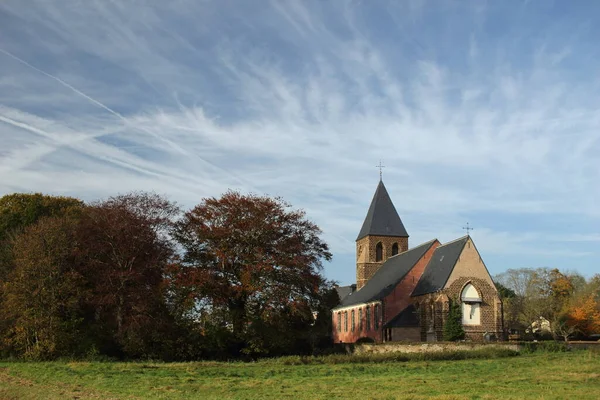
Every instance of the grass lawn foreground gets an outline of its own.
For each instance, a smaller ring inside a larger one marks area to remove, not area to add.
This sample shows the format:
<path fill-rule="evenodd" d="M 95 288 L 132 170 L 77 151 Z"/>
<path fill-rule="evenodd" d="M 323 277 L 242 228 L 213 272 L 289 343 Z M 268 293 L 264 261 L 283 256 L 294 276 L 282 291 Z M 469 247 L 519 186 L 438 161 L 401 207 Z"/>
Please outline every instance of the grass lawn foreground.
<path fill-rule="evenodd" d="M 440 361 L 425 361 L 288 365 L 280 360 L 266 360 L 252 363 L 234 362 L 149 363 L 139 362 L 126 363 L 114 362 L 0 362 L 0 399 L 70 398 L 75 399 L 98 398 L 102 399 L 147 398 L 183 399 L 187 398 L 210 399 L 262 399 L 266 398 L 321 399 L 341 398 L 346 399 L 417 399 L 426 398 L 449 399 L 510 399 L 533 398 L 553 399 L 600 398 L 600 353 L 588 351 L 575 351 L 562 353 L 534 353 L 505 358 Z"/>

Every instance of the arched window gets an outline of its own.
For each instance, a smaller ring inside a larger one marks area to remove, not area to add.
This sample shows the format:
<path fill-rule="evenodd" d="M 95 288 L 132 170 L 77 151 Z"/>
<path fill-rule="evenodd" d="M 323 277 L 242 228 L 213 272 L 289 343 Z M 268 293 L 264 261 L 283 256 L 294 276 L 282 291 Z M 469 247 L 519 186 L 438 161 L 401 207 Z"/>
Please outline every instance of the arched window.
<path fill-rule="evenodd" d="M 367 306 L 366 309 L 366 330 L 369 331 L 371 330 L 371 311 L 370 306 Z"/>
<path fill-rule="evenodd" d="M 348 314 L 346 310 L 344 313 L 344 331 L 347 332 L 348 332 Z"/>
<path fill-rule="evenodd" d="M 358 326 L 359 331 L 362 331 L 363 329 L 363 310 L 361 306 L 358 311 L 358 322 L 359 328 Z"/>
<path fill-rule="evenodd" d="M 382 260 L 383 258 L 383 246 L 381 242 L 378 242 L 376 246 L 376 260 L 377 262 Z"/>
<path fill-rule="evenodd" d="M 355 328 L 355 310 L 352 310 L 351 313 L 351 331 L 354 332 Z"/>
<path fill-rule="evenodd" d="M 462 321 L 463 325 L 480 325 L 480 307 L 482 300 L 476 288 L 469 282 L 463 289 L 461 293 L 462 317 Z"/>
<path fill-rule="evenodd" d="M 398 243 L 394 243 L 392 247 L 392 251 L 391 254 L 392 256 L 397 255 L 399 251 L 397 250 L 399 250 Z"/>
<path fill-rule="evenodd" d="M 378 329 L 379 327 L 379 304 L 376 304 L 374 307 L 374 325 L 375 329 Z"/>
<path fill-rule="evenodd" d="M 338 332 L 341 332 L 342 328 L 341 312 L 338 312 L 337 315 L 337 328 Z"/>

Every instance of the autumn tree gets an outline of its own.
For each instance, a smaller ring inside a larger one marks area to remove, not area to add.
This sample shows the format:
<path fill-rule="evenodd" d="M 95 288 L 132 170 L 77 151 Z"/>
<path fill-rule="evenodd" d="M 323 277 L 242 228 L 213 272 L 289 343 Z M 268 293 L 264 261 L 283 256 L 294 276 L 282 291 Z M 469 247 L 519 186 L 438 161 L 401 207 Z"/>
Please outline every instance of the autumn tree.
<path fill-rule="evenodd" d="M 557 334 L 567 340 L 572 336 L 578 336 L 589 337 L 590 335 L 600 333 L 600 276 L 596 275 L 587 281 L 581 282 L 574 286 L 575 290 L 568 302 L 564 306 L 561 313 L 560 318 L 561 325 L 558 330 Z"/>
<path fill-rule="evenodd" d="M 551 322 L 556 320 L 560 311 L 572 292 L 572 285 L 567 276 L 556 269 L 539 268 L 535 269 L 521 268 L 523 269 L 510 269 L 495 277 L 495 281 L 514 292 L 515 296 L 504 303 L 505 313 L 508 317 L 507 321 L 512 328 L 529 328 L 533 322 L 543 318 Z"/>
<path fill-rule="evenodd" d="M 83 325 L 83 306 L 88 296 L 84 277 L 77 270 L 73 257 L 76 244 L 75 221 L 64 217 L 44 217 L 37 223 L 27 228 L 13 240 L 13 250 L 15 267 L 4 284 L 4 297 L 2 303 L 2 318 L 9 328 L 4 332 L 3 345 L 10 353 L 36 359 L 54 358 L 63 355 L 75 355 L 85 353 Z"/>
<path fill-rule="evenodd" d="M 571 272 L 564 273 L 557 269 L 539 268 L 537 269 L 523 269 L 515 270 L 511 269 L 495 277 L 503 286 L 513 291 L 515 296 L 504 301 L 505 311 L 505 316 L 509 316 L 509 321 L 514 322 L 516 318 L 522 327 L 531 329 L 533 321 L 539 321 L 540 317 L 549 321 L 552 334 L 565 340 L 579 335 L 586 336 L 600 331 L 598 324 L 600 305 L 600 276 L 597 275 L 588 280 L 576 273 Z"/>
<path fill-rule="evenodd" d="M 25 194 L 17 193 L 4 196 L 0 198 L 0 282 L 4 280 L 12 267 L 11 246 L 11 240 L 18 235 L 18 233 L 26 227 L 35 224 L 41 217 L 57 217 L 72 214 L 79 212 L 84 205 L 82 201 L 71 197 L 49 196 L 38 193 L 34 194 Z"/>
<path fill-rule="evenodd" d="M 193 293 L 195 306 L 199 309 L 197 317 L 206 333 L 214 332 L 213 339 L 232 352 L 240 351 L 247 354 L 275 354 L 289 347 L 314 324 L 313 310 L 318 307 L 321 293 L 327 289 L 328 283 L 321 275 L 322 261 L 332 259 L 328 247 L 320 238 L 321 231 L 315 224 L 307 220 L 303 211 L 292 210 L 289 204 L 278 198 L 242 194 L 231 191 L 218 198 L 204 199 L 200 204 L 185 214 L 178 226 L 176 236 L 183 249 L 183 267 L 180 277 L 180 287 L 187 287 Z"/>
<path fill-rule="evenodd" d="M 574 286 L 570 278 L 557 269 L 553 269 L 548 271 L 545 277 L 545 283 L 543 287 L 543 293 L 547 300 L 549 312 L 546 318 L 550 321 L 552 332 L 557 336 L 563 336 L 565 340 L 577 330 L 569 323 L 568 318 L 565 318 L 565 311 L 568 307 L 573 295 Z"/>
<path fill-rule="evenodd" d="M 587 297 L 591 297 L 597 301 L 600 301 L 600 274 L 596 274 L 586 281 L 585 285 L 581 285 L 575 292 L 575 295 L 582 298 Z"/>
<path fill-rule="evenodd" d="M 597 333 L 600 333 L 600 311 L 599 304 L 593 295 L 580 298 L 572 303 L 566 312 L 567 323 L 585 336 Z"/>
<path fill-rule="evenodd" d="M 77 199 L 66 197 L 51 196 L 40 194 L 17 194 L 4 195 L 0 200 L 0 303 L 3 303 L 3 287 L 15 266 L 13 254 L 13 244 L 16 237 L 26 228 L 33 225 L 43 217 L 59 217 L 78 213 L 83 207 L 83 202 Z M 8 321 L 8 314 L 3 312 L 0 316 L 0 336 L 4 337 L 9 334 L 8 330 L 12 329 L 12 325 Z"/>
<path fill-rule="evenodd" d="M 180 211 L 177 206 L 160 196 L 149 193 L 134 193 L 115 197 L 88 206 L 82 216 L 78 229 L 79 252 L 78 257 L 81 272 L 93 285 L 88 305 L 92 327 L 104 352 L 112 355 L 135 357 L 157 355 L 148 352 L 164 339 L 168 330 L 168 315 L 165 302 L 164 279 L 167 269 L 175 256 L 175 250 L 169 235 L 170 226 Z"/>

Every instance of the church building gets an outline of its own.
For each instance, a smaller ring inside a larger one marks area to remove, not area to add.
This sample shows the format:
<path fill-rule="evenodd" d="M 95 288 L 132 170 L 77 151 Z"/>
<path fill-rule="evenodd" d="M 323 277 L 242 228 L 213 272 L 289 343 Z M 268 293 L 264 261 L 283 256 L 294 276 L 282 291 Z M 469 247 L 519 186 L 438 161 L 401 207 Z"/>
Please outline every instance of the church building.
<path fill-rule="evenodd" d="M 462 324 L 468 340 L 479 341 L 493 337 L 502 338 L 502 304 L 492 279 L 470 235 L 443 244 L 436 239 L 409 248 L 409 236 L 381 179 L 356 241 L 356 285 L 338 288 L 341 304 L 332 310 L 333 336 L 335 343 L 353 343 L 364 339 L 378 343 L 394 341 L 443 341 L 443 328 L 449 311 L 450 301 L 459 302 L 462 312 Z"/>

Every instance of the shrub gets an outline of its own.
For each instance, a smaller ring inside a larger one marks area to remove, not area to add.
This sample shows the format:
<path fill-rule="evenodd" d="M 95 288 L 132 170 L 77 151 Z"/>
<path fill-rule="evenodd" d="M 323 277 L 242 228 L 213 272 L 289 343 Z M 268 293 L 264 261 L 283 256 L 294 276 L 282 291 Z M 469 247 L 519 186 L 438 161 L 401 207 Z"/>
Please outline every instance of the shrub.
<path fill-rule="evenodd" d="M 525 353 L 541 352 L 550 353 L 565 352 L 570 350 L 567 344 L 563 342 L 551 341 L 544 341 L 540 342 L 526 342 L 522 344 L 522 351 Z"/>
<path fill-rule="evenodd" d="M 464 339 L 465 333 L 462 324 L 462 314 L 461 310 L 460 305 L 457 301 L 450 300 L 449 307 L 449 311 L 447 319 L 444 325 L 443 338 L 446 341 L 455 341 L 459 340 Z"/>

